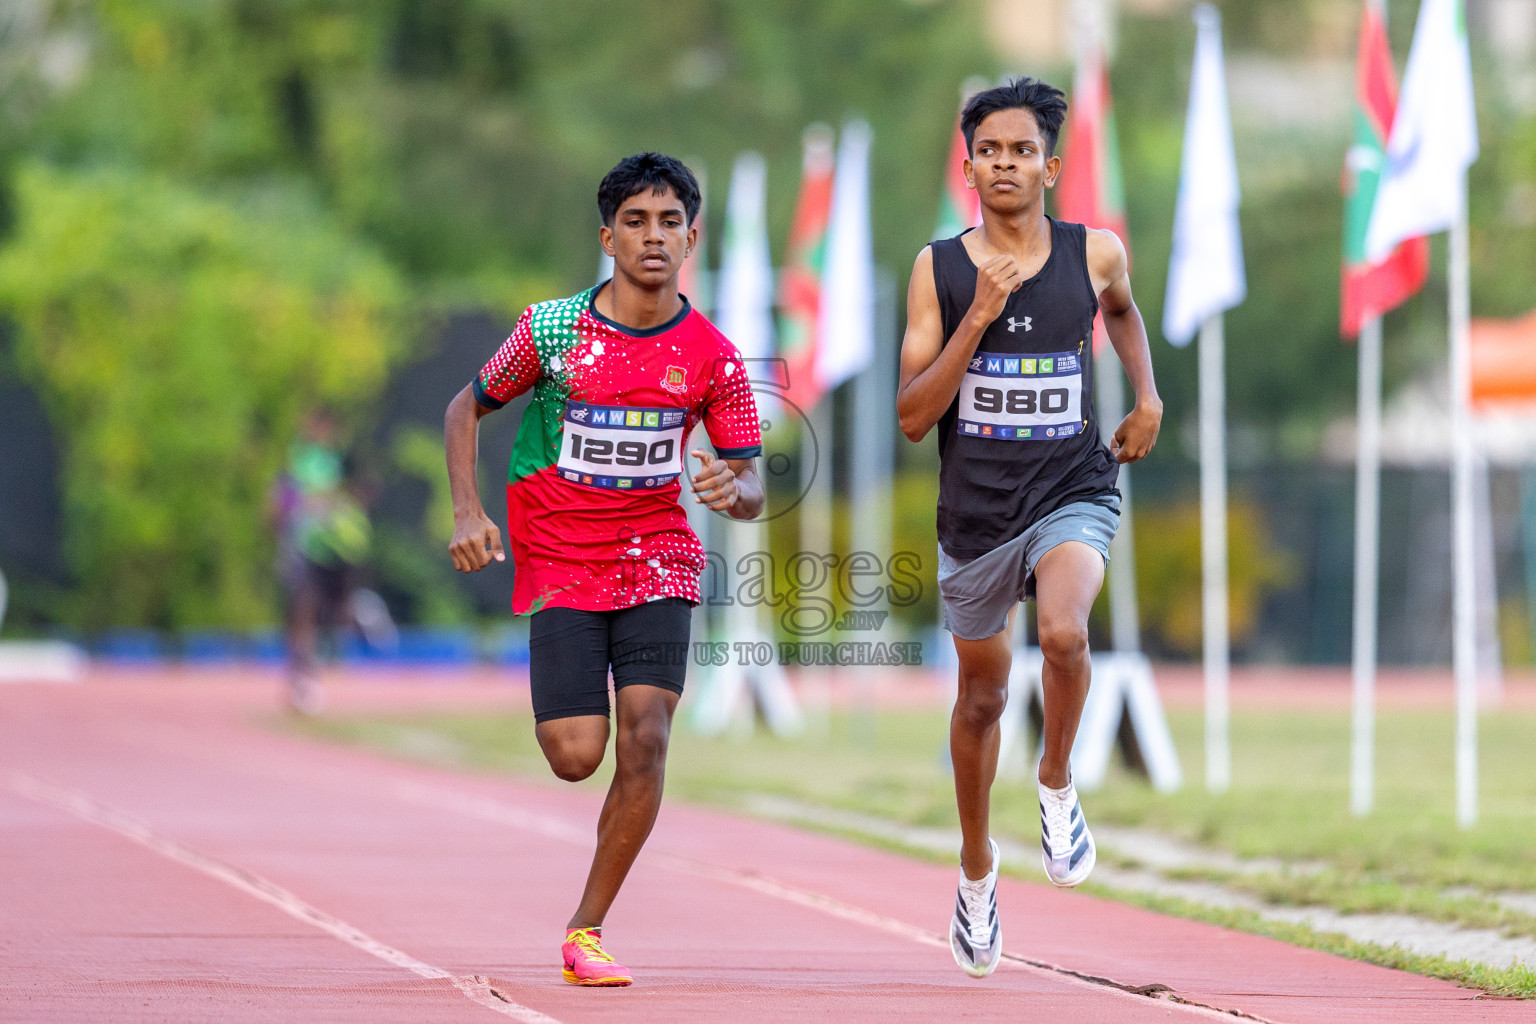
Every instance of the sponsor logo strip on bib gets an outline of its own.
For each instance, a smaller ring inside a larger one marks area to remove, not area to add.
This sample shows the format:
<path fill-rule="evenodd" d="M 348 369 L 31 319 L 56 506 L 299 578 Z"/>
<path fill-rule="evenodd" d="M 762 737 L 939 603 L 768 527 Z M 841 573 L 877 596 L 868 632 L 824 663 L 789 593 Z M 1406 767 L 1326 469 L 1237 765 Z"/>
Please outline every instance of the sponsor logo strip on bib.
<path fill-rule="evenodd" d="M 562 479 L 579 485 L 624 490 L 651 490 L 668 484 L 681 473 L 686 410 L 675 408 L 646 408 L 594 405 L 566 400 L 561 451 L 555 470 Z"/>
<path fill-rule="evenodd" d="M 963 435 L 1008 440 L 1050 440 L 1073 436 L 1083 431 L 1085 417 L 1082 396 L 1081 358 L 1077 352 L 1030 354 L 976 352 L 972 358 L 960 389 L 957 431 Z"/>

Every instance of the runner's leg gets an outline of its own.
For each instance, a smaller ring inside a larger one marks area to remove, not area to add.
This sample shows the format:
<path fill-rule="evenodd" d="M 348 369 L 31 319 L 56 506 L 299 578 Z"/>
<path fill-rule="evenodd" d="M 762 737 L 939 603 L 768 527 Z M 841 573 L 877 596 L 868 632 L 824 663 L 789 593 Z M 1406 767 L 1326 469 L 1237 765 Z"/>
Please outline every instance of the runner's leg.
<path fill-rule="evenodd" d="M 572 928 L 600 926 L 656 820 L 663 792 L 665 761 L 672 716 L 680 695 L 652 685 L 633 685 L 620 690 L 616 696 L 618 708 L 615 773 L 599 819 L 597 847 L 580 904 L 567 927 Z"/>
<path fill-rule="evenodd" d="M 316 702 L 322 596 L 313 566 L 306 562 L 299 562 L 290 568 L 285 584 L 286 595 L 285 638 L 288 660 L 286 677 L 289 706 L 302 713 L 317 711 Z"/>
<path fill-rule="evenodd" d="M 1069 540 L 1050 549 L 1040 558 L 1035 570 L 1039 644 L 1044 657 L 1043 678 L 1044 699 L 1043 750 L 1038 777 L 1042 784 L 1055 790 L 1066 787 L 1070 779 L 1069 758 L 1091 681 L 1088 641 L 1088 616 L 1105 577 L 1104 557 L 1088 544 Z"/>
<path fill-rule="evenodd" d="M 959 658 L 959 685 L 951 722 L 950 743 L 957 802 L 962 832 L 961 864 L 967 878 L 980 879 L 992 869 L 993 861 L 989 839 L 990 790 L 996 774 L 1000 737 L 999 721 L 1007 702 L 1015 611 L 1010 611 L 1003 631 L 982 640 L 953 639 Z"/>
<path fill-rule="evenodd" d="M 616 612 L 610 621 L 616 708 L 615 772 L 598 824 L 598 841 L 582 900 L 568 927 L 575 928 L 600 926 L 655 822 L 662 797 L 671 722 L 683 688 L 691 605 L 681 599 L 669 598 Z"/>
<path fill-rule="evenodd" d="M 580 781 L 590 776 L 602 762 L 609 735 L 609 614 L 556 607 L 535 612 L 530 623 L 530 676 L 538 742 L 554 774 L 565 781 Z"/>
<path fill-rule="evenodd" d="M 590 777 L 602 762 L 609 735 L 609 718 L 605 715 L 581 715 L 539 723 L 536 727 L 536 736 L 546 759 L 555 775 L 565 781 L 578 782 Z"/>

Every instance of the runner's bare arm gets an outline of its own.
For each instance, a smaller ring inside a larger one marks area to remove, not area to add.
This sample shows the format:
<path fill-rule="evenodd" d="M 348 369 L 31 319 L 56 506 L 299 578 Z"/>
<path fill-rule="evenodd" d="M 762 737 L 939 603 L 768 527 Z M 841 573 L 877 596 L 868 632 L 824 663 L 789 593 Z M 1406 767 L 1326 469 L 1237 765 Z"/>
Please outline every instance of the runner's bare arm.
<path fill-rule="evenodd" d="M 478 571 L 494 561 L 505 561 L 505 556 L 498 528 L 485 512 L 479 496 L 476 475 L 479 420 L 493 410 L 476 401 L 472 386 L 467 385 L 451 400 L 445 415 L 445 441 L 447 464 L 455 525 L 449 551 L 455 568 L 462 572 Z"/>
<path fill-rule="evenodd" d="M 741 459 L 721 459 L 699 448 L 689 453 L 700 461 L 701 471 L 692 478 L 692 487 L 697 501 L 716 511 L 725 510 L 734 518 L 745 520 L 754 519 L 761 514 L 765 498 L 762 482 L 756 471 L 755 458 Z"/>
<path fill-rule="evenodd" d="M 1144 323 L 1132 296 L 1127 259 L 1123 245 L 1113 232 L 1089 229 L 1087 240 L 1087 258 L 1092 284 L 1097 293 L 1107 332 L 1135 394 L 1135 404 L 1115 430 L 1109 446 L 1119 463 L 1130 463 L 1143 458 L 1150 452 L 1158 437 L 1163 408 L 1155 385 L 1148 341 Z"/>
<path fill-rule="evenodd" d="M 971 358 L 987 326 L 1000 315 L 1010 293 L 1019 287 L 1023 278 L 1012 256 L 995 256 L 978 267 L 975 297 L 971 307 L 946 346 L 934 275 L 931 247 L 925 247 L 917 257 L 909 283 L 907 327 L 902 346 L 897 408 L 901 430 L 912 442 L 920 441 L 943 414 L 957 395 Z"/>

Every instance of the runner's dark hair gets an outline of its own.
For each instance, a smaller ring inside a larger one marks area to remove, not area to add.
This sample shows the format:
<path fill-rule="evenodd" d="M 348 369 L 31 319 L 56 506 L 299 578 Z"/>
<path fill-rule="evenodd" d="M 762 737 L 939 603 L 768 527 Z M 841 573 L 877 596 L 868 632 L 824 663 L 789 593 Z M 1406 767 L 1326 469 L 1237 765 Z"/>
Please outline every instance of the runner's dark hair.
<path fill-rule="evenodd" d="M 1028 76 L 1019 76 L 997 87 L 977 93 L 968 100 L 961 113 L 961 127 L 967 146 L 968 154 L 974 157 L 973 141 L 977 127 L 989 114 L 1008 109 L 1025 109 L 1032 113 L 1045 143 L 1047 159 L 1053 155 L 1067 109 L 1065 95 L 1061 90 L 1042 81 Z"/>
<path fill-rule="evenodd" d="M 604 177 L 598 189 L 597 200 L 603 224 L 611 227 L 618 209 L 626 200 L 648 188 L 655 194 L 662 194 L 669 186 L 684 205 L 687 223 L 691 225 L 701 207 L 701 192 L 694 174 L 680 160 L 655 152 L 645 152 L 624 158 Z"/>

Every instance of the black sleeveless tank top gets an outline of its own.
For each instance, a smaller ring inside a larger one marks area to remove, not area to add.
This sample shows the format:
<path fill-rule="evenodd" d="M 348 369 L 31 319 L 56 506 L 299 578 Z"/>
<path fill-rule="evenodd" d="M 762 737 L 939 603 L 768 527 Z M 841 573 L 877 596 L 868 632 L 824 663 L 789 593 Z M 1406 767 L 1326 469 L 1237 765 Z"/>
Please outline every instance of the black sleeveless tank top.
<path fill-rule="evenodd" d="M 956 398 L 937 424 L 941 466 L 937 526 L 939 542 L 951 557 L 976 558 L 1013 539 L 1051 512 L 1077 501 L 1113 502 L 1119 466 L 1101 439 L 1093 402 L 1092 329 L 1098 306 L 1086 263 L 1085 226 L 1051 220 L 1051 252 L 1042 268 L 1009 297 L 1001 315 L 983 333 Z M 959 236 L 932 243 L 933 269 L 947 345 L 974 301 L 977 269 Z"/>

